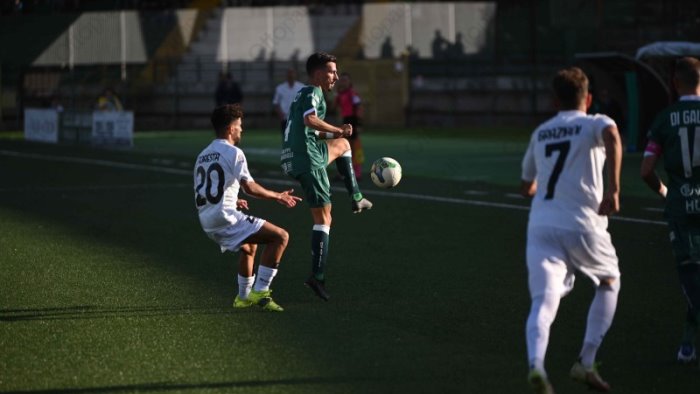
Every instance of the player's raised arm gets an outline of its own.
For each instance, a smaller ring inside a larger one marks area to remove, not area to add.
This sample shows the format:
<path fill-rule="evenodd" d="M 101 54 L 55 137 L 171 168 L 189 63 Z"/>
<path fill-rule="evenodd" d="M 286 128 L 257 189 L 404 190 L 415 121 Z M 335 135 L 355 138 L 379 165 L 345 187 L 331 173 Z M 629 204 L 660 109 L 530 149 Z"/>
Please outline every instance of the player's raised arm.
<path fill-rule="evenodd" d="M 304 124 L 311 129 L 316 130 L 322 133 L 328 133 L 332 134 L 334 138 L 337 137 L 347 137 L 352 135 L 353 130 L 351 124 L 344 124 L 340 127 L 334 126 L 326 122 L 318 117 L 315 112 L 307 114 L 304 118 Z"/>
<path fill-rule="evenodd" d="M 608 180 L 608 186 L 605 192 L 599 208 L 599 214 L 604 215 L 611 215 L 619 211 L 620 178 L 622 157 L 622 145 L 617 126 L 611 125 L 604 128 L 602 132 L 602 136 L 606 153 L 606 168 Z"/>
<path fill-rule="evenodd" d="M 297 202 L 303 200 L 299 197 L 292 195 L 293 189 L 288 190 L 281 192 L 277 192 L 267 189 L 253 181 L 241 181 L 241 186 L 245 193 L 254 197 L 263 199 L 274 200 L 289 208 L 296 206 Z"/>

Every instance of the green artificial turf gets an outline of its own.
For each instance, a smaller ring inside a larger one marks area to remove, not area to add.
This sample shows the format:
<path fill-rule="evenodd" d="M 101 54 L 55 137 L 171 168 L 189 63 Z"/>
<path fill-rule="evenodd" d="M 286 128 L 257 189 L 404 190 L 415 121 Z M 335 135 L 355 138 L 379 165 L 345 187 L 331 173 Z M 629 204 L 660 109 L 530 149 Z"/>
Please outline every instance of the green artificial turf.
<path fill-rule="evenodd" d="M 518 189 L 520 159 L 527 142 L 527 131 L 454 133 L 413 130 L 363 134 L 368 160 L 391 155 L 403 164 L 404 178 L 396 190 L 378 190 L 366 176 L 360 185 L 376 206 L 369 212 L 354 216 L 340 184 L 335 184 L 328 280 L 331 302 L 323 303 L 301 284 L 309 273 L 310 216 L 305 204 L 289 210 L 271 202 L 251 200 L 251 212 L 289 230 L 292 238 L 273 286 L 275 299 L 286 308 L 281 314 L 231 308 L 236 291 L 236 254 L 222 254 L 200 229 L 193 201 L 191 169 L 195 155 L 211 140 L 210 132 L 137 133 L 133 150 L 115 151 L 24 143 L 15 139 L 0 139 L 0 393 L 135 392 L 348 393 L 517 393 L 528 392 L 524 326 L 529 307 L 524 256 L 527 202 L 512 195 Z M 666 229 L 660 221 L 659 202 L 643 189 L 637 174 L 640 155 L 627 155 L 624 163 L 622 220 L 612 220 L 610 228 L 623 272 L 620 300 L 615 322 L 599 353 L 601 372 L 617 393 L 688 393 L 698 387 L 698 369 L 673 364 L 686 308 L 676 280 Z M 546 366 L 558 393 L 584 393 L 588 390 L 568 380 L 567 371 L 578 354 L 592 288 L 584 276 L 563 303 L 553 328 Z M 245 130 L 243 145 L 257 181 L 274 189 L 290 187 L 276 163 L 280 137 L 273 131 Z"/>

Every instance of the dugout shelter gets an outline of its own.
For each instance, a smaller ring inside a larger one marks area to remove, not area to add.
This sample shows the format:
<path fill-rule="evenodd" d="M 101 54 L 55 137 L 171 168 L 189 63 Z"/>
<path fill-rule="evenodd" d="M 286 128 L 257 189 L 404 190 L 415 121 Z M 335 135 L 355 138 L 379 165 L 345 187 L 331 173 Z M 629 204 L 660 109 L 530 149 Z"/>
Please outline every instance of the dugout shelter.
<path fill-rule="evenodd" d="M 646 138 L 646 133 L 657 113 L 672 102 L 671 85 L 651 66 L 633 57 L 621 53 L 607 52 L 599 53 L 582 53 L 575 56 L 576 64 L 586 72 L 591 81 L 591 91 L 595 98 L 604 88 L 613 100 L 621 104 L 623 115 L 621 123 L 618 119 L 618 126 L 623 137 L 626 150 L 632 152 L 639 150 L 644 145 Z"/>

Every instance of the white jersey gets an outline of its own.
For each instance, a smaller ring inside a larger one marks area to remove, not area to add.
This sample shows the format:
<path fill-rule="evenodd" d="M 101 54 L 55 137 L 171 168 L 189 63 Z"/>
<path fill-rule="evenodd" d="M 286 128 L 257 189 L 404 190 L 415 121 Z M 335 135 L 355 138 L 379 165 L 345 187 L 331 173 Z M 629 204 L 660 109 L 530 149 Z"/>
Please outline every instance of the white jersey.
<path fill-rule="evenodd" d="M 286 81 L 277 86 L 275 92 L 273 100 L 273 105 L 279 105 L 285 116 L 285 119 L 289 114 L 291 104 L 295 98 L 298 91 L 305 86 L 305 85 L 297 81 L 290 87 Z"/>
<path fill-rule="evenodd" d="M 579 111 L 560 111 L 556 116 L 539 126 L 532 135 L 529 146 L 522 162 L 522 180 L 527 181 L 537 180 L 537 191 L 533 199 L 529 219 L 529 227 L 546 226 L 586 232 L 597 232 L 606 231 L 608 223 L 607 216 L 597 214 L 603 195 L 603 171 L 606 155 L 601 131 L 609 126 L 615 126 L 614 121 L 605 115 L 588 115 Z"/>
<path fill-rule="evenodd" d="M 246 158 L 242 150 L 222 139 L 215 139 L 197 157 L 194 170 L 195 203 L 198 210 L 200 222 L 204 231 L 209 232 L 217 231 L 245 219 L 247 216 L 237 211 L 236 205 L 241 181 L 254 181 L 248 169 Z"/>

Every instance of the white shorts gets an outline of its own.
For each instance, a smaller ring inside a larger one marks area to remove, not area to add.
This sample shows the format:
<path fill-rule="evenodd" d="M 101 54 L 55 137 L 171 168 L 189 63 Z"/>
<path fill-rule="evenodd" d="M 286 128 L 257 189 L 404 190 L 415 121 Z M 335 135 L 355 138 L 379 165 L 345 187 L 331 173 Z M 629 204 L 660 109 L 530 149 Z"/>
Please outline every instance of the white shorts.
<path fill-rule="evenodd" d="M 573 289 L 576 269 L 587 276 L 598 286 L 601 279 L 619 278 L 620 274 L 616 252 L 608 232 L 582 232 L 549 227 L 532 227 L 528 229 L 527 252 L 527 263 L 529 275 L 529 289 L 532 297 L 539 296 L 547 292 L 552 292 L 562 297 Z"/>
<path fill-rule="evenodd" d="M 236 223 L 215 231 L 207 232 L 205 233 L 220 246 L 222 254 L 227 251 L 237 252 L 240 248 L 243 242 L 250 236 L 258 232 L 266 221 L 257 217 L 247 216 L 247 218 Z"/>

